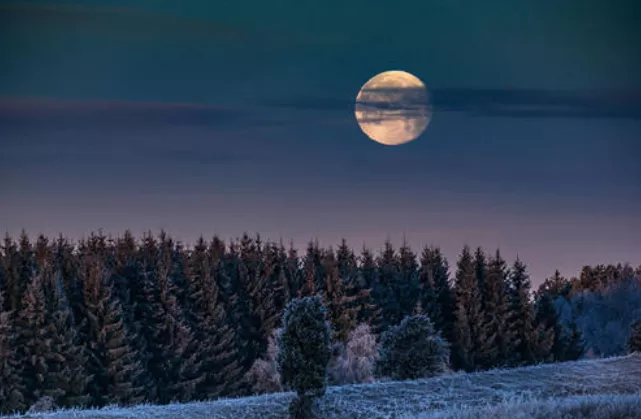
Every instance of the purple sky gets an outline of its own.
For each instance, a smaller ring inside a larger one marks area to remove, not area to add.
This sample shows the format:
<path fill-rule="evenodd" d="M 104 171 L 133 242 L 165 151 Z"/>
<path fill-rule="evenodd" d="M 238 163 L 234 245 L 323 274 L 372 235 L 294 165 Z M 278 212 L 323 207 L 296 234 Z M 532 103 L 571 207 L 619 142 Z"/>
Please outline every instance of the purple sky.
<path fill-rule="evenodd" d="M 117 9 L 100 5 L 62 6 L 46 2 L 0 4 L 0 27 L 12 46 L 0 52 L 0 108 L 0 228 L 15 236 L 23 227 L 30 233 L 64 234 L 75 239 L 99 227 L 110 234 L 165 229 L 178 238 L 192 243 L 199 234 L 235 237 L 246 231 L 272 239 L 294 240 L 301 247 L 316 236 L 323 244 L 337 244 L 343 236 L 356 249 L 364 244 L 377 251 L 388 237 L 398 245 L 404 236 L 417 252 L 423 244 L 441 245 L 452 265 L 463 244 L 501 250 L 510 261 L 518 254 L 528 265 L 535 284 L 558 268 L 570 277 L 585 264 L 627 262 L 641 264 L 641 58 L 633 52 L 641 37 L 630 10 L 622 5 L 585 1 L 575 8 L 549 1 L 515 3 L 500 0 L 492 8 L 461 0 L 438 6 L 404 0 L 415 11 L 397 28 L 398 15 L 373 3 L 366 11 L 330 1 L 322 6 L 263 5 L 211 9 L 211 2 L 120 2 Z M 424 135 L 408 145 L 390 148 L 374 143 L 361 133 L 353 117 L 353 101 L 360 86 L 376 73 L 391 69 L 406 69 L 426 81 L 433 101 L 433 120 Z"/>

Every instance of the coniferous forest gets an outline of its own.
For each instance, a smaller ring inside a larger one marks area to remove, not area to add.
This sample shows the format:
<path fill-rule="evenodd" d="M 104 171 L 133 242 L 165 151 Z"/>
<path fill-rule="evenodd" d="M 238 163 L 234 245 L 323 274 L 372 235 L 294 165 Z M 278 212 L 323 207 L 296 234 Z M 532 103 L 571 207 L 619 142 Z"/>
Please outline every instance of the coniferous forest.
<path fill-rule="evenodd" d="M 24 411 L 44 396 L 52 397 L 57 407 L 127 405 L 145 402 L 158 404 L 250 395 L 253 389 L 246 377 L 254 362 L 267 352 L 271 334 L 280 327 L 284 308 L 293 298 L 320 295 L 327 312 L 335 343 L 345 343 L 357 325 L 367 323 L 376 337 L 411 314 L 426 314 L 450 346 L 450 368 L 469 372 L 490 369 L 578 359 L 585 356 L 611 356 L 625 352 L 629 326 L 641 317 L 641 269 L 626 265 L 585 267 L 576 278 L 563 278 L 558 271 L 534 292 L 524 261 L 505 261 L 498 250 L 463 247 L 456 261 L 450 265 L 438 247 L 426 247 L 418 253 L 404 245 L 397 249 L 387 241 L 379 253 L 366 249 L 353 250 L 344 240 L 336 247 L 323 248 L 311 241 L 302 255 L 293 247 L 247 235 L 232 241 L 201 238 L 190 248 L 163 233 L 135 238 L 128 232 L 116 239 L 95 233 L 75 244 L 65 238 L 30 237 L 25 233 L 16 239 L 6 236 L 0 249 L 0 413 Z M 612 314 L 624 300 L 626 313 Z"/>

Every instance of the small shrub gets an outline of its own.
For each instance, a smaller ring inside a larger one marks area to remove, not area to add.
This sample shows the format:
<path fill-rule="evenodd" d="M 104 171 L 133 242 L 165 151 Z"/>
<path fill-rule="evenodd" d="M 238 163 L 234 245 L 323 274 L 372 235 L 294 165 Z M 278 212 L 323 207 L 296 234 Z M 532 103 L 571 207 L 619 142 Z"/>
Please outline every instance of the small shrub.
<path fill-rule="evenodd" d="M 57 407 L 52 396 L 42 396 L 29 408 L 28 413 L 39 413 L 50 412 L 54 411 Z"/>
<path fill-rule="evenodd" d="M 292 403 L 290 407 L 290 412 L 295 413 L 297 418 L 310 417 L 312 402 L 307 397 L 317 397 L 325 394 L 327 383 L 327 369 L 331 354 L 331 327 L 326 318 L 325 309 L 319 296 L 314 296 L 292 300 L 287 306 L 283 315 L 283 328 L 278 338 L 278 345 L 279 349 L 277 357 L 278 368 L 283 386 L 296 392 L 298 396 Z M 305 414 L 309 416 L 299 416 Z"/>
<path fill-rule="evenodd" d="M 346 346 L 331 364 L 329 370 L 330 382 L 334 385 L 344 385 L 349 384 L 373 382 L 374 371 L 377 354 L 377 350 L 376 339 L 372 333 L 368 324 L 361 324 L 352 331 Z"/>
<path fill-rule="evenodd" d="M 636 320 L 631 327 L 630 336 L 627 344 L 629 352 L 637 352 L 641 353 L 641 320 Z"/>
<path fill-rule="evenodd" d="M 396 380 L 406 380 L 431 377 L 445 373 L 448 367 L 448 360 L 450 352 L 449 345 L 435 329 L 429 317 L 422 315 L 406 316 L 399 325 L 391 327 L 382 335 L 379 352 L 379 358 L 376 364 L 379 375 Z"/>
<path fill-rule="evenodd" d="M 250 384 L 254 394 L 259 394 L 274 393 L 283 391 L 280 374 L 278 370 L 277 360 L 278 348 L 277 340 L 282 329 L 275 329 L 269 338 L 267 352 L 263 358 L 256 360 L 245 376 L 245 381 Z"/>

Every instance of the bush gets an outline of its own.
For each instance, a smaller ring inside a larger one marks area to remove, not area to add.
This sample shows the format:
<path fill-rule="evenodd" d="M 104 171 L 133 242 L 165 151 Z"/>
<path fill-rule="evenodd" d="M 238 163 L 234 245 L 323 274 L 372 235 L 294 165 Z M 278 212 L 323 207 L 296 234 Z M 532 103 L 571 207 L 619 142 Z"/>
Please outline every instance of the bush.
<path fill-rule="evenodd" d="M 450 352 L 449 345 L 435 329 L 429 317 L 424 315 L 406 316 L 399 325 L 390 327 L 381 337 L 379 356 L 376 365 L 378 374 L 396 380 L 406 380 L 431 377 L 445 373 L 448 369 L 448 360 Z"/>
<path fill-rule="evenodd" d="M 42 396 L 30 407 L 27 413 L 40 413 L 51 412 L 57 409 L 54 399 L 50 396 Z"/>
<path fill-rule="evenodd" d="M 641 320 L 636 320 L 632 325 L 630 335 L 628 342 L 628 348 L 629 352 L 637 352 L 641 353 Z"/>
<path fill-rule="evenodd" d="M 336 385 L 344 385 L 348 384 L 373 382 L 374 370 L 377 354 L 376 340 L 368 324 L 360 324 L 351 332 L 347 344 L 332 363 L 329 369 L 329 376 L 331 384 Z"/>
<path fill-rule="evenodd" d="M 252 391 L 256 394 L 274 393 L 283 391 L 280 374 L 278 370 L 277 360 L 278 350 L 278 337 L 282 329 L 275 329 L 269 338 L 267 352 L 263 358 L 256 360 L 245 376 L 245 381 L 250 384 Z"/>
<path fill-rule="evenodd" d="M 287 306 L 283 315 L 283 328 L 278 338 L 278 345 L 279 349 L 277 357 L 278 367 L 282 383 L 286 388 L 291 389 L 297 393 L 298 398 L 293 401 L 290 409 L 291 413 L 311 414 L 312 400 L 308 397 L 316 397 L 324 395 L 327 385 L 327 368 L 331 355 L 331 327 L 326 318 L 325 309 L 319 296 L 314 296 L 292 300 Z M 298 415 L 294 417 L 310 417 Z"/>

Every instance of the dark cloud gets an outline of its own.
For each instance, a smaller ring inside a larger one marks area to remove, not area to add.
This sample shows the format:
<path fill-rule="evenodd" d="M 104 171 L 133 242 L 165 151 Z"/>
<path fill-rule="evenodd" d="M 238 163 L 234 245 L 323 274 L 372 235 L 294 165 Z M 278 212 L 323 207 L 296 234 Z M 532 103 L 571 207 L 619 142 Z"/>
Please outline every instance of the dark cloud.
<path fill-rule="evenodd" d="M 641 92 L 629 92 L 625 93 L 604 91 L 587 92 L 577 91 L 556 91 L 504 89 L 435 89 L 430 91 L 430 105 L 435 112 L 462 112 L 485 116 L 525 118 L 529 117 L 598 118 L 618 118 L 641 119 Z M 359 104 L 350 99 L 330 98 L 302 98 L 289 101 L 271 102 L 270 106 L 289 107 L 298 109 L 319 110 L 340 109 L 352 110 Z M 389 109 L 413 108 L 403 103 L 386 104 L 367 101 L 362 104 Z"/>
<path fill-rule="evenodd" d="M 124 101 L 120 102 L 100 101 L 76 101 L 25 99 L 0 99 L 0 128 L 50 128 L 57 129 L 87 127 L 108 129 L 113 128 L 165 127 L 170 126 L 205 126 L 220 129 L 234 129 L 240 127 L 250 127 L 279 125 L 278 121 L 268 119 L 246 108 L 218 107 L 196 104 L 186 104 L 166 102 L 140 102 Z"/>

